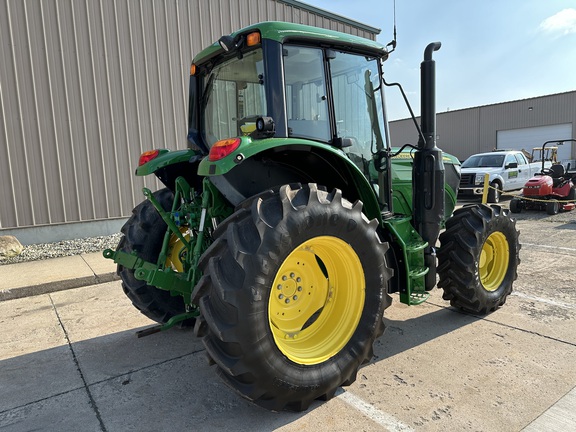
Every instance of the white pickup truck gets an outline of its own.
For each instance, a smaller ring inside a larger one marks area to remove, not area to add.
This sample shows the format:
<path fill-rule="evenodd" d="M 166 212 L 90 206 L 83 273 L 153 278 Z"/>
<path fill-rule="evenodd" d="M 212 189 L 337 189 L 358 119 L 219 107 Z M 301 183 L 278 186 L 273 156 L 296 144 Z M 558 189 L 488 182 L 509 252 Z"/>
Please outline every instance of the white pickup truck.
<path fill-rule="evenodd" d="M 484 178 L 485 174 L 489 174 L 489 183 L 491 187 L 488 192 L 488 202 L 493 203 L 498 203 L 502 192 L 522 189 L 525 183 L 535 174 L 541 171 L 542 167 L 542 162 L 529 163 L 524 154 L 520 151 L 492 151 L 494 152 L 483 153 L 472 155 L 463 162 L 461 166 L 461 178 L 459 190 L 459 195 L 483 195 Z M 544 167 L 549 167 L 552 162 L 546 161 Z"/>

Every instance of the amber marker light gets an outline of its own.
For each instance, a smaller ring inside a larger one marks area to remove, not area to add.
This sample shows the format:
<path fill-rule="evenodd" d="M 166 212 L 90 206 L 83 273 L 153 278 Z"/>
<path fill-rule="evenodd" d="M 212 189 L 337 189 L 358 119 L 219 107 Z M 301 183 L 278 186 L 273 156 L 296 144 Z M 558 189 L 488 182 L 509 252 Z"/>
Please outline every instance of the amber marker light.
<path fill-rule="evenodd" d="M 249 33 L 246 37 L 246 42 L 248 46 L 254 46 L 260 43 L 261 41 L 261 36 L 259 32 L 251 32 L 253 33 Z"/>
<path fill-rule="evenodd" d="M 196 75 L 197 71 L 197 66 L 195 64 L 191 64 L 190 69 L 190 75 L 192 76 Z"/>
<path fill-rule="evenodd" d="M 156 158 L 159 154 L 159 150 L 151 150 L 143 153 L 140 156 L 138 165 L 141 166 Z"/>
<path fill-rule="evenodd" d="M 209 161 L 217 161 L 229 155 L 236 150 L 239 146 L 241 142 L 241 138 L 228 138 L 216 142 L 211 148 L 209 154 Z"/>

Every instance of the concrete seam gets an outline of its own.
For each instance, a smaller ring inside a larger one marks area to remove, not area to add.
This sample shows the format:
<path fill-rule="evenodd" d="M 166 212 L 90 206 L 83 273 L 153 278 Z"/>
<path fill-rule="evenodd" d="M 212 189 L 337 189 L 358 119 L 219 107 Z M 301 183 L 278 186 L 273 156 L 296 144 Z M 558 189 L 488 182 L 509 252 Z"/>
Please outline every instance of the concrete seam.
<path fill-rule="evenodd" d="M 102 432 L 108 432 L 105 426 L 101 415 L 95 400 L 91 392 L 88 384 L 83 373 L 78 360 L 67 331 L 58 312 L 51 295 L 49 295 L 50 301 L 57 318 L 60 326 L 62 329 L 67 342 L 69 348 L 73 358 L 74 363 L 83 383 L 84 389 L 86 390 L 89 400 L 91 406 L 94 411 L 99 423 Z"/>
<path fill-rule="evenodd" d="M 97 381 L 96 381 L 89 385 L 92 386 L 100 384 L 114 380 L 124 376 L 129 375 L 149 369 L 155 367 L 163 365 L 189 356 L 192 356 L 205 351 L 204 348 L 200 350 L 185 354 L 172 358 L 159 362 L 145 366 L 132 370 L 124 372 L 118 375 Z"/>
<path fill-rule="evenodd" d="M 78 387 L 72 389 L 55 394 L 39 399 L 18 406 L 12 407 L 2 411 L 0 411 L 0 415 L 12 411 L 28 407 L 38 403 L 41 402 L 45 401 L 77 391 L 83 389 L 83 387 Z"/>
<path fill-rule="evenodd" d="M 97 283 L 100 283 L 100 279 L 98 275 L 86 260 L 82 254 L 81 253 L 80 257 L 84 262 L 90 270 L 94 276 L 95 280 L 96 278 Z"/>
<path fill-rule="evenodd" d="M 468 313 L 462 311 L 436 304 L 430 301 L 426 303 L 441 308 L 447 309 L 454 313 L 465 315 L 500 326 L 519 331 L 529 334 L 541 337 L 546 339 L 564 344 L 570 346 L 576 347 L 576 343 L 571 342 L 563 340 L 553 337 L 549 336 L 533 331 L 528 330 L 500 322 L 490 319 L 485 316 Z"/>

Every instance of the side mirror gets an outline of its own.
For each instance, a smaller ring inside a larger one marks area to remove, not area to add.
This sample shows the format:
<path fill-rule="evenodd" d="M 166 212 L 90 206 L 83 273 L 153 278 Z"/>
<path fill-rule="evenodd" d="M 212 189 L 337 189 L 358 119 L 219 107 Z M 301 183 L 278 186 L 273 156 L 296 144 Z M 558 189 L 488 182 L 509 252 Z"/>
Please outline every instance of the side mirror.
<path fill-rule="evenodd" d="M 517 162 L 513 162 L 511 163 L 507 163 L 509 164 L 505 165 L 505 169 L 507 169 L 518 168 L 518 164 Z"/>

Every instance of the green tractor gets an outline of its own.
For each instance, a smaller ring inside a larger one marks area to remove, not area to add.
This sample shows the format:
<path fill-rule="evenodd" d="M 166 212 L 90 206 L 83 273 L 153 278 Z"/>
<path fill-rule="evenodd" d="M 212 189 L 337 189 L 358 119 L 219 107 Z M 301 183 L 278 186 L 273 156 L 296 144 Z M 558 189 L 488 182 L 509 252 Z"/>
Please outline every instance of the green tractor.
<path fill-rule="evenodd" d="M 333 31 L 289 23 L 264 22 L 222 37 L 194 58 L 189 78 L 188 150 L 152 150 L 141 155 L 136 175 L 155 174 L 166 187 L 154 193 L 144 188 L 145 201 L 136 207 L 122 230 L 124 235 L 116 251 L 106 250 L 103 255 L 117 262 L 124 292 L 141 312 L 160 324 L 141 335 L 173 327 L 193 327 L 222 378 L 246 398 L 270 410 L 305 410 L 314 399 L 330 400 L 338 387 L 354 383 L 359 367 L 372 359 L 374 341 L 384 332 L 383 313 L 395 292 L 403 303 L 411 305 L 425 302 L 431 289 L 438 285 L 451 305 L 475 314 L 486 314 L 504 304 L 516 278 L 520 246 L 514 220 L 498 206 L 470 205 L 454 211 L 460 174 L 458 160 L 435 147 L 434 53 L 441 45 L 435 42 L 426 48 L 422 65 L 422 103 L 421 126 L 414 120 L 419 144 L 393 148 L 390 142 L 384 95 L 385 82 L 382 67 L 389 54 L 387 47 L 373 41 Z"/>

